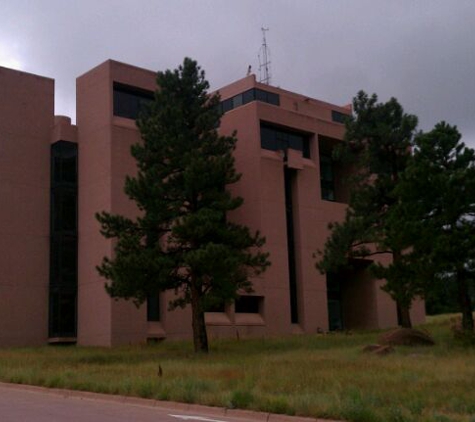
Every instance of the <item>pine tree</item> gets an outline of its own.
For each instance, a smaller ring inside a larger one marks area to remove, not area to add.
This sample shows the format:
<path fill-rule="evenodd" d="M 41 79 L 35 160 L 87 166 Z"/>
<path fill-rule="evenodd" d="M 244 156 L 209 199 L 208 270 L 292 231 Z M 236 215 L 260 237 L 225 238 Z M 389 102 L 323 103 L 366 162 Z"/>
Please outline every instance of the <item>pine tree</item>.
<path fill-rule="evenodd" d="M 177 295 L 170 307 L 191 305 L 194 347 L 195 351 L 208 352 L 208 342 L 204 316 L 205 311 L 214 305 L 229 302 L 236 298 L 238 291 L 253 291 L 250 278 L 264 271 L 269 264 L 268 254 L 260 251 L 265 241 L 258 233 L 251 234 L 248 228 L 227 220 L 227 213 L 241 206 L 243 198 L 232 196 L 228 189 L 229 185 L 237 182 L 241 176 L 235 171 L 233 154 L 237 138 L 233 136 L 220 136 L 217 132 L 221 115 L 219 109 L 219 98 L 208 94 L 209 84 L 196 61 L 186 58 L 178 69 L 158 73 L 155 99 L 147 111 L 136 121 L 143 140 L 132 147 L 131 152 L 137 163 L 138 175 L 126 179 L 125 192 L 137 205 L 142 215 L 135 220 L 104 212 L 97 214 L 103 236 L 117 239 L 113 258 L 105 257 L 97 271 L 108 280 L 106 288 L 111 297 L 131 299 L 139 306 L 150 293 L 174 289 Z"/>
<path fill-rule="evenodd" d="M 462 326 L 465 331 L 473 333 L 474 323 L 472 313 L 473 307 L 472 297 L 475 281 L 475 151 L 465 146 L 456 127 L 440 122 L 431 132 L 418 134 L 415 139 L 414 156 L 407 168 L 396 191 L 400 205 L 394 209 L 393 224 L 397 226 L 406 243 L 412 244 L 411 253 L 417 262 L 416 271 L 417 276 L 423 283 L 423 287 L 427 295 L 433 295 L 450 283 L 454 284 L 456 292 L 459 311 L 462 312 Z"/>
<path fill-rule="evenodd" d="M 382 254 L 388 254 L 393 258 L 390 265 L 372 264 L 370 269 L 376 277 L 386 279 L 385 289 L 397 303 L 401 326 L 411 327 L 409 310 L 414 296 L 420 292 L 418 285 L 413 282 L 413 270 L 407 256 L 404 252 L 407 246 L 396 231 L 389 224 L 388 215 L 398 201 L 394 196 L 394 190 L 411 157 L 410 150 L 417 125 L 417 116 L 406 114 L 397 100 L 393 98 L 385 103 L 379 103 L 376 95 L 369 96 L 361 90 L 353 100 L 354 116 L 347 120 L 345 139 L 334 151 L 334 158 L 341 161 L 352 168 L 352 176 L 348 181 L 350 188 L 350 197 L 345 220 L 331 225 L 332 232 L 324 248 L 319 254 L 323 256 L 316 266 L 323 272 L 335 271 L 351 264 L 352 259 L 366 258 Z"/>

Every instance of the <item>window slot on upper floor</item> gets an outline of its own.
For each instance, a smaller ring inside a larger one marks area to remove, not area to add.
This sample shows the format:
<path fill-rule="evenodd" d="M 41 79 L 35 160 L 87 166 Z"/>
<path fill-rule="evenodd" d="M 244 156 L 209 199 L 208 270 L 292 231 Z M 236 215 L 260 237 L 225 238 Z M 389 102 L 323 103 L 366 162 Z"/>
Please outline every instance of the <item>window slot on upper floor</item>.
<path fill-rule="evenodd" d="M 320 175 L 321 199 L 334 202 L 347 203 L 349 197 L 348 178 L 350 174 L 349 167 L 348 165 L 344 166 L 341 162 L 336 162 L 333 158 L 333 150 L 337 144 L 343 142 L 337 139 L 330 138 L 325 136 L 319 135 L 318 140 Z"/>
<path fill-rule="evenodd" d="M 51 149 L 51 153 L 52 165 L 51 169 L 52 173 L 51 176 L 51 182 L 55 185 L 59 184 L 66 185 L 77 185 L 77 144 L 65 141 L 57 141 Z"/>
<path fill-rule="evenodd" d="M 154 100 L 154 92 L 116 82 L 113 83 L 113 112 L 114 116 L 122 117 L 136 120 L 139 116 L 140 112 L 149 104 Z"/>
<path fill-rule="evenodd" d="M 321 193 L 322 199 L 331 201 L 335 201 L 335 188 L 334 169 L 333 171 L 334 164 L 331 156 L 325 155 L 320 154 L 320 173 L 321 189 Z"/>
<path fill-rule="evenodd" d="M 261 122 L 260 128 L 261 142 L 261 148 L 274 151 L 292 149 L 302 151 L 303 158 L 310 158 L 310 135 L 306 133 L 297 131 L 292 129 L 275 126 L 269 123 Z"/>
<path fill-rule="evenodd" d="M 339 112 L 339 111 L 332 110 L 331 115 L 332 117 L 332 121 L 335 122 L 343 124 L 345 124 L 346 120 L 350 117 L 352 117 L 348 114 Z"/>
<path fill-rule="evenodd" d="M 252 88 L 225 100 L 220 103 L 220 111 L 224 113 L 238 107 L 246 104 L 253 101 L 259 101 L 278 106 L 280 105 L 280 98 L 279 94 L 256 88 Z"/>

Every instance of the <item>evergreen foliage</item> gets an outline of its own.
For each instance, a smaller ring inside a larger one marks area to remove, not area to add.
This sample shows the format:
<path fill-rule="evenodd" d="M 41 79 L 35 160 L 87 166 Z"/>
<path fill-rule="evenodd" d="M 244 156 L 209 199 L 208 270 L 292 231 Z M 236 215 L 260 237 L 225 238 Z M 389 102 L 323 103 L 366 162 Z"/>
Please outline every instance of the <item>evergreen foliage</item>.
<path fill-rule="evenodd" d="M 392 224 L 396 226 L 407 244 L 412 245 L 411 252 L 414 258 L 416 274 L 428 296 L 433 300 L 441 292 L 455 292 L 459 309 L 462 313 L 462 326 L 464 330 L 473 332 L 474 325 L 472 313 L 474 303 L 472 298 L 475 285 L 475 152 L 461 143 L 461 136 L 456 127 L 440 122 L 432 131 L 416 136 L 413 158 L 407 168 L 396 190 L 400 202 L 391 217 Z M 444 297 L 445 302 L 451 298 Z"/>
<path fill-rule="evenodd" d="M 332 231 L 323 251 L 320 251 L 321 259 L 316 266 L 323 272 L 335 272 L 351 264 L 352 259 L 362 259 L 384 254 L 390 255 L 392 259 L 388 265 L 374 264 L 369 268 L 379 278 L 385 278 L 387 282 L 384 288 L 397 303 L 401 324 L 406 327 L 411 327 L 409 310 L 413 297 L 420 292 L 419 286 L 412 282 L 412 268 L 404 251 L 406 246 L 398 231 L 392 228 L 388 216 L 397 203 L 393 192 L 411 157 L 411 147 L 417 125 L 417 117 L 404 113 L 403 109 L 396 99 L 392 98 L 387 103 L 379 103 L 376 95 L 369 96 L 361 90 L 353 100 L 354 115 L 347 120 L 345 139 L 334 151 L 334 158 L 352 166 L 352 175 L 348 181 L 350 185 L 350 197 L 345 219 L 342 223 L 334 223 L 331 227 Z"/>
<path fill-rule="evenodd" d="M 387 263 L 371 264 L 370 269 L 376 277 L 386 279 L 385 289 L 397 303 L 402 326 L 411 326 L 409 308 L 415 296 L 425 297 L 433 309 L 446 309 L 447 303 L 455 298 L 458 310 L 462 312 L 462 329 L 473 332 L 474 323 L 472 313 L 474 304 L 475 278 L 475 152 L 461 143 L 461 136 L 456 127 L 441 122 L 430 132 L 416 134 L 417 117 L 405 114 L 395 98 L 383 104 L 377 103 L 377 97 L 360 92 L 354 100 L 354 116 L 346 122 L 346 139 L 334 152 L 334 157 L 352 166 L 352 176 L 349 181 L 351 194 L 345 220 L 331 225 L 332 232 L 326 243 L 317 266 L 322 272 L 334 272 L 350 267 L 354 259 L 364 259 L 380 254 L 390 254 L 392 259 Z"/>
<path fill-rule="evenodd" d="M 137 219 L 102 212 L 96 215 L 101 225 L 101 233 L 107 238 L 117 238 L 113 258 L 105 257 L 97 271 L 108 280 L 105 288 L 113 298 L 133 299 L 137 305 L 142 304 L 150 293 L 175 289 L 176 297 L 170 304 L 171 308 L 191 304 L 193 333 L 195 351 L 208 351 L 208 342 L 203 312 L 214 306 L 235 299 L 239 290 L 248 292 L 252 290 L 250 277 L 260 274 L 269 265 L 268 254 L 260 251 L 265 241 L 258 233 L 252 234 L 248 228 L 227 220 L 227 213 L 238 208 L 243 202 L 242 198 L 231 195 L 228 186 L 239 181 L 240 175 L 235 171 L 233 154 L 237 138 L 233 136 L 220 136 L 217 132 L 221 115 L 219 111 L 219 98 L 208 94 L 209 85 L 196 61 L 186 58 L 178 69 L 158 73 L 155 99 L 148 110 L 136 121 L 143 140 L 132 147 L 131 152 L 137 163 L 138 174 L 125 180 L 125 194 L 136 203 L 141 213 Z"/>

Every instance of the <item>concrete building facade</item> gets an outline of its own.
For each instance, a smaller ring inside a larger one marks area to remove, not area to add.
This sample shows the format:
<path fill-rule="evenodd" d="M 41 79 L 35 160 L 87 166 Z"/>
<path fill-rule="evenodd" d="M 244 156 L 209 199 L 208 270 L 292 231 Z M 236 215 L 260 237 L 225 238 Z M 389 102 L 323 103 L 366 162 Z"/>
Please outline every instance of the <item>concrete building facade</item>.
<path fill-rule="evenodd" d="M 77 78 L 77 124 L 73 125 L 68 117 L 54 116 L 54 80 L 4 68 L 0 71 L 0 346 L 35 345 L 58 342 L 76 342 L 82 345 L 112 346 L 165 338 L 174 339 L 191 337 L 191 313 L 189 308 L 169 311 L 167 306 L 174 292 L 162 292 L 137 309 L 131 302 L 109 298 L 96 268 L 104 256 L 113 254 L 114 242 L 101 236 L 94 214 L 102 210 L 134 217 L 137 213 L 136 207 L 123 193 L 124 177 L 137 171 L 129 149 L 141 140 L 134 121 L 142 104 L 152 99 L 155 88 L 155 72 L 109 60 Z M 298 333 L 310 333 L 330 329 L 382 328 L 398 325 L 395 303 L 380 288 L 384 281 L 370 278 L 362 261 L 351 274 L 321 275 L 315 268 L 314 251 L 322 249 L 328 234 L 327 223 L 343 219 L 348 194 L 344 182 L 345 170 L 331 162 L 331 150 L 344 136 L 343 119 L 351 110 L 256 82 L 254 74 L 219 89 L 224 113 L 219 130 L 225 135 L 237 130 L 236 167 L 243 177 L 231 190 L 244 198 L 244 205 L 228 217 L 264 234 L 272 265 L 264 275 L 253 281 L 254 293 L 242 296 L 236 303 L 205 314 L 210 337 L 227 336 L 263 336 Z M 424 318 L 423 302 L 415 302 L 412 311 L 414 322 L 422 322 Z"/>

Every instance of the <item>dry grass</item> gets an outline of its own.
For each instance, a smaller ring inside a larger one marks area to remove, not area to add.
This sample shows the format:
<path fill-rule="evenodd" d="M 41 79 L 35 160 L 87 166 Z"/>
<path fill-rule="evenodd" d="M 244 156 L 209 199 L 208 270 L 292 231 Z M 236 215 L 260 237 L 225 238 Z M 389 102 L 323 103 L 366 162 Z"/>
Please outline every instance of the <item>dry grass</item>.
<path fill-rule="evenodd" d="M 213 341 L 210 356 L 195 356 L 189 342 L 166 342 L 156 345 L 108 349 L 75 347 L 47 347 L 32 349 L 0 349 L 0 380 L 4 381 L 136 396 L 203 404 L 251 409 L 273 412 L 369 422 L 374 421 L 475 421 L 475 385 L 475 347 L 468 348 L 454 342 L 447 318 L 437 317 L 424 327 L 431 332 L 437 342 L 436 347 L 398 348 L 394 354 L 382 357 L 361 353 L 364 345 L 375 342 L 380 333 L 365 333 L 300 336 L 282 339 L 227 341 Z M 163 377 L 157 374 L 159 364 L 163 369 Z"/>

